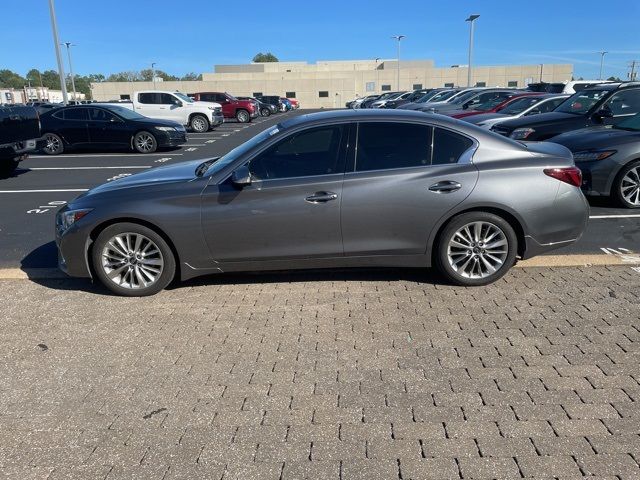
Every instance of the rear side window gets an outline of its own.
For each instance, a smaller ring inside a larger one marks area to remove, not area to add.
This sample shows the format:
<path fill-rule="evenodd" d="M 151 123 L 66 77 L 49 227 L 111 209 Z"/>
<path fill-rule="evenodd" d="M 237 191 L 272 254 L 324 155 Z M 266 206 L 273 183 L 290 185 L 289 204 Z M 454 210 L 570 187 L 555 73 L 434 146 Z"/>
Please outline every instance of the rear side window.
<path fill-rule="evenodd" d="M 138 95 L 138 99 L 139 103 L 146 104 L 157 104 L 161 103 L 160 101 L 159 94 L 149 92 L 145 93 L 141 93 Z"/>
<path fill-rule="evenodd" d="M 87 112 L 87 108 L 71 108 L 64 111 L 64 120 L 72 120 L 83 121 L 88 119 Z"/>
<path fill-rule="evenodd" d="M 432 165 L 454 164 L 458 162 L 462 154 L 473 145 L 473 141 L 468 138 L 448 130 L 436 127 L 434 133 Z"/>
<path fill-rule="evenodd" d="M 355 171 L 365 171 L 404 168 L 426 166 L 430 164 L 431 148 L 430 150 L 432 130 L 430 126 L 405 123 L 377 122 L 360 123 L 358 132 L 356 166 Z"/>

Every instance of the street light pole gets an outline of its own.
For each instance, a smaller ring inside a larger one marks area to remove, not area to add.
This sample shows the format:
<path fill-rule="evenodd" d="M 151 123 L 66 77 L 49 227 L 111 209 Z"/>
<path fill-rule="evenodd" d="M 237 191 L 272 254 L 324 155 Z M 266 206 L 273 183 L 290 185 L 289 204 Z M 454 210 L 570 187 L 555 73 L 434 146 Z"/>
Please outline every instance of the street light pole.
<path fill-rule="evenodd" d="M 55 11 L 54 4 L 54 0 L 49 0 L 49 5 L 51 22 L 52 26 L 52 31 L 56 55 L 61 88 L 63 100 L 63 102 L 66 106 L 68 103 L 68 99 L 66 87 L 65 76 L 63 64 L 60 49 Z"/>
<path fill-rule="evenodd" d="M 468 64 L 468 75 L 467 86 L 471 88 L 472 74 L 472 62 L 473 50 L 474 30 L 475 20 L 481 16 L 477 14 L 471 14 L 465 21 L 470 22 L 470 37 L 469 41 Z"/>
<path fill-rule="evenodd" d="M 380 59 L 379 57 L 376 57 L 375 60 L 376 77 L 376 81 L 374 91 L 375 94 L 376 92 L 379 87 L 379 76 L 378 63 Z"/>
<path fill-rule="evenodd" d="M 70 47 L 75 45 L 70 42 L 64 42 L 63 45 L 65 45 L 67 49 L 69 66 L 71 80 L 74 100 L 77 101 L 77 95 L 75 85 L 74 77 L 71 58 Z"/>
<path fill-rule="evenodd" d="M 404 35 L 395 35 L 390 38 L 392 38 L 397 40 L 397 89 L 399 92 L 400 88 L 400 43 L 402 39 L 407 37 Z"/>
<path fill-rule="evenodd" d="M 156 64 L 154 61 L 153 63 L 151 63 L 152 78 L 153 86 L 154 91 L 155 89 L 155 68 L 154 68 Z"/>
<path fill-rule="evenodd" d="M 605 51 L 600 51 L 602 52 L 598 52 L 601 56 L 599 79 L 600 80 L 604 79 L 603 78 L 603 68 L 604 56 L 609 52 Z"/>

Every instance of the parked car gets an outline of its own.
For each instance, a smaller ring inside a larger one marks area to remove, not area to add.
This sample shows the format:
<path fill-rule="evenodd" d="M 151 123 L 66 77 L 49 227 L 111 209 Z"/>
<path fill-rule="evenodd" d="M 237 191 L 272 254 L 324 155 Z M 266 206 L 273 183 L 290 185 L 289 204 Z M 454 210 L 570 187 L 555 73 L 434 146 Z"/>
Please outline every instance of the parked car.
<path fill-rule="evenodd" d="M 379 99 L 370 104 L 369 108 L 384 108 L 387 102 L 391 100 L 394 100 L 409 96 L 411 92 L 395 92 L 395 93 L 384 98 Z"/>
<path fill-rule="evenodd" d="M 582 172 L 583 177 L 582 188 L 585 194 L 593 196 L 609 196 L 618 204 L 627 208 L 640 208 L 640 113 L 611 126 L 596 126 L 565 133 L 553 138 L 549 141 L 563 145 L 570 149 L 573 153 L 575 164 Z"/>
<path fill-rule="evenodd" d="M 410 92 L 405 95 L 393 100 L 387 100 L 383 108 L 396 108 L 401 105 L 415 101 L 422 97 L 423 97 L 434 89 L 421 89 Z"/>
<path fill-rule="evenodd" d="M 298 109 L 300 108 L 300 104 L 298 100 L 294 98 L 287 98 L 291 104 L 293 109 Z"/>
<path fill-rule="evenodd" d="M 42 114 L 52 109 L 57 108 L 64 106 L 65 105 L 60 103 L 36 102 L 31 102 L 27 104 L 27 105 L 35 108 L 39 114 Z"/>
<path fill-rule="evenodd" d="M 483 88 L 478 90 L 470 91 L 465 95 L 461 95 L 448 102 L 426 102 L 423 107 L 416 109 L 424 112 L 445 114 L 456 111 L 463 110 L 471 110 L 482 104 L 500 102 L 512 97 L 518 91 L 511 89 L 489 89 Z"/>
<path fill-rule="evenodd" d="M 483 103 L 478 104 L 472 107 L 446 112 L 445 114 L 454 118 L 461 119 L 481 114 L 492 113 L 498 112 L 512 103 L 522 98 L 541 96 L 541 93 L 531 92 L 513 91 L 511 95 L 503 96 L 496 96 Z"/>
<path fill-rule="evenodd" d="M 195 133 L 203 133 L 223 123 L 224 119 L 221 105 L 217 103 L 195 101 L 184 94 L 179 92 L 161 91 L 152 90 L 134 92 L 130 101 L 123 101 L 105 104 L 113 104 L 127 108 L 147 117 L 156 119 L 171 120 L 190 127 Z"/>
<path fill-rule="evenodd" d="M 583 90 L 569 97 L 553 111 L 529 117 L 524 117 L 505 121 L 493 126 L 491 131 L 519 140 L 538 141 L 548 139 L 565 132 L 593 126 L 615 124 L 640 112 L 640 83 L 611 83 L 601 85 Z"/>
<path fill-rule="evenodd" d="M 484 113 L 463 118 L 464 120 L 486 129 L 490 129 L 494 125 L 507 120 L 544 113 L 552 111 L 566 99 L 570 96 L 566 94 L 539 94 L 541 95 L 528 96 L 517 98 L 499 111 L 494 113 Z"/>
<path fill-rule="evenodd" d="M 540 82 L 536 83 L 532 83 L 527 86 L 527 90 L 536 92 L 555 93 L 573 94 L 579 91 L 599 85 L 614 82 L 607 80 L 578 80 L 573 81 L 554 83 Z"/>
<path fill-rule="evenodd" d="M 259 116 L 259 112 L 255 104 L 251 101 L 245 100 L 241 100 L 225 92 L 199 92 L 188 95 L 197 101 L 219 103 L 222 107 L 222 112 L 225 119 L 235 119 L 241 123 L 247 123 Z"/>
<path fill-rule="evenodd" d="M 411 102 L 406 103 L 395 108 L 409 110 L 415 110 L 420 108 L 429 102 L 445 102 L 451 100 L 461 93 L 461 89 L 451 88 L 438 88 L 440 89 L 435 89 L 419 98 Z"/>
<path fill-rule="evenodd" d="M 385 100 L 394 96 L 403 92 L 385 92 L 372 99 L 368 99 L 364 101 L 361 103 L 359 108 L 371 108 L 372 104 L 378 101 Z"/>
<path fill-rule="evenodd" d="M 485 285 L 503 276 L 519 258 L 527 258 L 575 242 L 582 234 L 588 218 L 588 206 L 580 188 L 580 170 L 574 166 L 570 150 L 549 142 L 526 145 L 501 137 L 467 123 L 440 116 L 394 110 L 324 112 L 291 118 L 266 130 L 218 159 L 188 161 L 147 171 L 93 188 L 61 209 L 56 215 L 56 237 L 60 267 L 71 276 L 95 276 L 115 293 L 128 296 L 152 295 L 167 286 L 177 274 L 182 279 L 219 272 L 352 266 L 427 267 L 435 263 L 449 282 L 469 286 Z"/>
<path fill-rule="evenodd" d="M 176 121 L 149 118 L 120 105 L 93 104 L 63 107 L 46 113 L 41 116 L 42 132 L 47 144 L 42 148 L 44 152 L 51 155 L 57 155 L 69 150 L 80 148 L 121 149 L 132 149 L 140 153 L 151 153 L 161 148 L 178 146 L 186 142 L 186 131 L 183 125 Z"/>
<path fill-rule="evenodd" d="M 370 95 L 363 97 L 358 98 L 348 103 L 349 107 L 348 108 L 356 109 L 361 108 L 362 103 L 366 101 L 372 101 L 380 97 L 380 95 L 376 94 L 372 94 L 374 95 Z"/>
<path fill-rule="evenodd" d="M 282 110 L 282 102 L 280 97 L 278 96 L 257 96 L 256 98 L 260 101 L 264 103 L 266 103 L 275 106 L 277 110 L 277 112 L 281 112 Z"/>
<path fill-rule="evenodd" d="M 282 104 L 282 110 L 283 112 L 292 110 L 293 108 L 292 104 L 289 99 L 282 97 L 280 97 L 280 100 Z"/>
<path fill-rule="evenodd" d="M 255 102 L 257 106 L 261 116 L 267 117 L 274 113 L 278 113 L 278 108 L 274 105 L 269 104 L 261 101 L 256 98 L 252 97 L 237 97 L 238 99 L 243 100 L 250 100 Z"/>
<path fill-rule="evenodd" d="M 41 135 L 39 116 L 35 108 L 30 106 L 12 105 L 13 106 L 0 107 L 0 176 L 6 176 L 11 174 L 17 167 L 21 161 L 27 158 L 28 154 L 34 151 L 40 146 L 39 142 Z"/>

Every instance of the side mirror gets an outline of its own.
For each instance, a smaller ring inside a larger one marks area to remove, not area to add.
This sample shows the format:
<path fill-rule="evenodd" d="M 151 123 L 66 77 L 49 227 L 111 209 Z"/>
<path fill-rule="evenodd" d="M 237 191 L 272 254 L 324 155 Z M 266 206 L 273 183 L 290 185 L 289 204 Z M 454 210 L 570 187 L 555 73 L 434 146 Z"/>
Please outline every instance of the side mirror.
<path fill-rule="evenodd" d="M 598 111 L 597 111 L 595 115 L 598 119 L 602 120 L 606 118 L 613 118 L 613 113 L 610 109 L 606 108 L 603 108 Z"/>
<path fill-rule="evenodd" d="M 183 103 L 181 101 L 177 100 L 176 99 L 173 103 L 175 106 L 182 107 L 183 105 Z"/>
<path fill-rule="evenodd" d="M 241 188 L 246 186 L 251 185 L 252 181 L 251 174 L 247 166 L 243 165 L 235 170 L 232 174 L 231 181 L 233 185 Z"/>

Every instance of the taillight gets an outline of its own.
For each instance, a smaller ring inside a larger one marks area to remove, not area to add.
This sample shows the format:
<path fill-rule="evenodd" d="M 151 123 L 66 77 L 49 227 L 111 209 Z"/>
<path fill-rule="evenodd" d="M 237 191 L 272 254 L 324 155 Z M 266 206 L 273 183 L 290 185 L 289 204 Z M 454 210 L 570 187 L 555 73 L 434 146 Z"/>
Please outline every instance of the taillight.
<path fill-rule="evenodd" d="M 580 169 L 574 166 L 572 167 L 554 168 L 544 169 L 544 173 L 549 176 L 557 179 L 561 181 L 577 187 L 580 187 L 582 183 L 582 173 Z"/>

